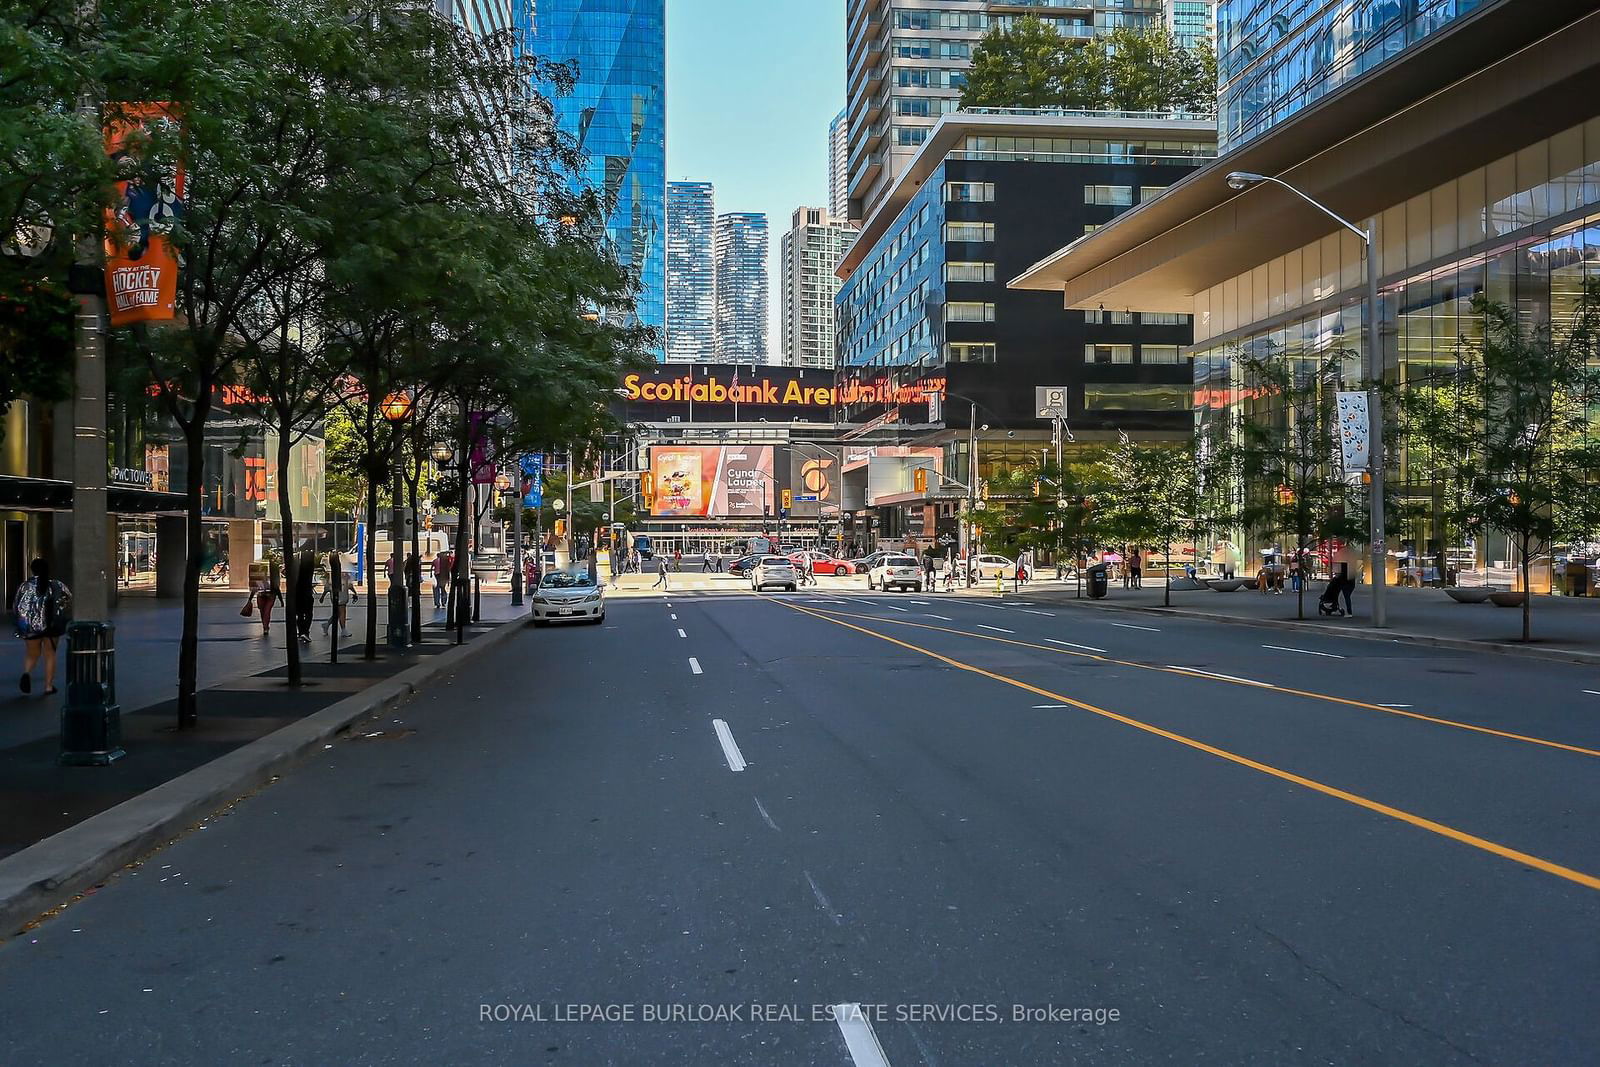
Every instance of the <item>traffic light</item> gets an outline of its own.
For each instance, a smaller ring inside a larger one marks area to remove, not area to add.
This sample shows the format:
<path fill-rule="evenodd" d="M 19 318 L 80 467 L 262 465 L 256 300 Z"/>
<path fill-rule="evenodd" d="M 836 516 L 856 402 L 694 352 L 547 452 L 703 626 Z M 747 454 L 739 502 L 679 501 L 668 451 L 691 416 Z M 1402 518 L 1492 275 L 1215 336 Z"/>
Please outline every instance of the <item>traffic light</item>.
<path fill-rule="evenodd" d="M 914 491 L 918 493 L 926 493 L 928 488 L 928 468 L 924 467 L 919 467 L 914 469 L 913 476 L 913 481 Z"/>
<path fill-rule="evenodd" d="M 781 490 L 781 508 L 786 512 L 790 510 L 792 506 L 792 489 L 785 488 Z"/>
<path fill-rule="evenodd" d="M 1036 478 L 1032 483 L 1032 495 L 1037 498 L 1042 495 L 1042 481 Z"/>

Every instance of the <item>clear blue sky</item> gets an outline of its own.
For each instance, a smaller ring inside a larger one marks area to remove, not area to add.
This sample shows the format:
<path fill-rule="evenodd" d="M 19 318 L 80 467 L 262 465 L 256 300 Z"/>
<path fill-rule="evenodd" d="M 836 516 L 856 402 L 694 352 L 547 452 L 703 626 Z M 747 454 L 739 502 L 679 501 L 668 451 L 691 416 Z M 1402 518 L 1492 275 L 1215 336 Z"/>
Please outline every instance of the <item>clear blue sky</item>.
<path fill-rule="evenodd" d="M 667 172 L 669 180 L 706 180 L 715 183 L 717 212 L 754 211 L 767 213 L 771 235 L 769 359 L 781 358 L 777 256 L 780 240 L 796 207 L 827 205 L 827 126 L 844 105 L 844 0 L 667 0 Z"/>

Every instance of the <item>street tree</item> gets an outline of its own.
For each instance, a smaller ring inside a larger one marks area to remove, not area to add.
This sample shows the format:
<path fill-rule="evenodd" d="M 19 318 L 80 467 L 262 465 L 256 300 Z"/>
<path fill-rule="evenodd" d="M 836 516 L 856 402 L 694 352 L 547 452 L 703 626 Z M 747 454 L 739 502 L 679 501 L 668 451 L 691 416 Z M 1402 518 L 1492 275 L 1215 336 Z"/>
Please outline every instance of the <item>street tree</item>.
<path fill-rule="evenodd" d="M 1164 603 L 1171 605 L 1172 547 L 1202 527 L 1200 480 L 1194 439 L 1178 443 L 1133 441 L 1124 434 L 1103 461 L 1107 521 L 1110 532 L 1120 541 L 1136 546 L 1163 546 L 1168 578 L 1164 585 Z"/>
<path fill-rule="evenodd" d="M 1503 534 L 1515 545 L 1523 599 L 1521 638 L 1531 641 L 1531 575 L 1533 560 L 1561 543 L 1589 540 L 1600 525 L 1600 484 L 1593 473 L 1600 467 L 1600 449 L 1590 437 L 1590 415 L 1600 398 L 1600 282 L 1590 281 L 1568 315 L 1558 315 L 1555 322 L 1529 323 L 1516 308 L 1477 296 L 1472 308 L 1484 326 L 1481 341 L 1459 343 L 1455 368 L 1440 368 L 1430 377 L 1431 414 L 1415 428 L 1434 455 L 1453 457 L 1443 474 L 1444 511 L 1451 523 L 1478 536 L 1487 530 Z"/>
<path fill-rule="evenodd" d="M 1336 400 L 1345 353 L 1335 353 L 1307 359 L 1288 359 L 1271 352 L 1264 356 L 1239 356 L 1248 390 L 1256 395 L 1243 410 L 1234 411 L 1232 428 L 1222 446 L 1231 453 L 1229 465 L 1241 482 L 1238 517 L 1243 526 L 1272 538 L 1289 540 L 1293 547 L 1291 557 L 1304 577 L 1309 575 L 1310 563 L 1317 555 L 1330 556 L 1336 543 L 1360 543 L 1367 537 L 1363 490 L 1344 476 Z M 1297 591 L 1297 617 L 1304 618 L 1304 580 Z"/>

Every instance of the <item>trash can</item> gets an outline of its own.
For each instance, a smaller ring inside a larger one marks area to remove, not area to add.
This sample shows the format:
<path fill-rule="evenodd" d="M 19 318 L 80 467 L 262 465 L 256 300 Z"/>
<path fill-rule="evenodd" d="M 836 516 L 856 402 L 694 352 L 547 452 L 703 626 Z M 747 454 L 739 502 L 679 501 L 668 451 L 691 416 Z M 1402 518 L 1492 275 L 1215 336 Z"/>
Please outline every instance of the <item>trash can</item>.
<path fill-rule="evenodd" d="M 1589 595 L 1590 578 L 1589 567 L 1583 563 L 1569 562 L 1565 568 L 1566 591 L 1569 596 L 1584 597 Z"/>
<path fill-rule="evenodd" d="M 79 621 L 67 626 L 66 700 L 61 714 L 60 764 L 70 766 L 107 766 L 125 754 L 121 746 L 120 707 L 116 702 L 114 670 L 115 666 L 114 626 L 107 622 Z"/>
<path fill-rule="evenodd" d="M 1093 599 L 1102 599 L 1107 597 L 1109 588 L 1108 565 L 1101 563 L 1088 568 L 1087 573 L 1088 577 L 1087 588 L 1088 596 Z"/>

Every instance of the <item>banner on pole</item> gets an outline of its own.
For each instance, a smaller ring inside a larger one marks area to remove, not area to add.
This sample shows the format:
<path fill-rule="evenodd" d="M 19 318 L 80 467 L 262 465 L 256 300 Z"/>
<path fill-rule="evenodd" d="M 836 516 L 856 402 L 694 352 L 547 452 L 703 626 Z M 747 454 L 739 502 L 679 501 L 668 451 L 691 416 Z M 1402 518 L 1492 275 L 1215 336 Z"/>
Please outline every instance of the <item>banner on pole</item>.
<path fill-rule="evenodd" d="M 106 213 L 106 248 L 105 281 L 110 325 L 119 326 L 140 322 L 169 321 L 175 317 L 178 258 L 167 234 L 183 215 L 186 176 L 181 164 L 166 174 L 153 169 L 144 157 L 143 146 L 151 127 L 176 120 L 175 105 L 163 102 L 121 104 L 106 119 L 104 134 L 107 154 L 117 167 L 116 197 Z"/>
<path fill-rule="evenodd" d="M 543 502 L 543 468 L 544 458 L 542 454 L 522 456 L 520 463 L 524 507 L 530 509 L 541 509 Z"/>
<path fill-rule="evenodd" d="M 1367 471 L 1370 463 L 1370 424 L 1367 392 L 1340 391 L 1337 396 L 1338 430 L 1345 472 L 1350 473 Z"/>

